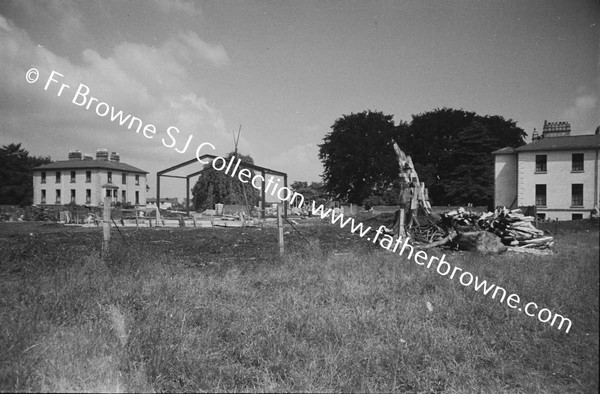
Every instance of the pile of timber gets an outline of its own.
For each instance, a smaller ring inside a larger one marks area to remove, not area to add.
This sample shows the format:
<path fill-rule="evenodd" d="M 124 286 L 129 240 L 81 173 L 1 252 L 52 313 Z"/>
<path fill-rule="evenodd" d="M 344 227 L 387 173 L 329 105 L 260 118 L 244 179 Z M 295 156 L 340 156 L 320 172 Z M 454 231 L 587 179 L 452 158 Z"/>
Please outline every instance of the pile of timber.
<path fill-rule="evenodd" d="M 533 226 L 534 217 L 522 214 L 520 209 L 511 210 L 504 208 L 498 208 L 493 212 L 489 212 L 482 214 L 461 208 L 443 214 L 441 223 L 447 229 L 452 229 L 459 234 L 465 234 L 486 231 L 497 235 L 502 243 L 507 246 L 510 251 L 538 254 L 552 254 L 551 248 L 554 243 L 554 237 L 545 235 L 544 231 L 538 229 Z"/>
<path fill-rule="evenodd" d="M 540 250 L 546 250 L 551 248 L 554 243 L 554 237 L 545 235 L 544 231 L 538 229 L 533 226 L 534 217 L 523 215 L 519 209 L 511 210 L 504 208 L 499 208 L 493 213 L 489 213 L 482 216 L 481 220 L 490 225 L 488 231 L 492 231 L 501 237 L 502 242 L 506 245 L 514 247 L 525 248 L 532 248 Z"/>

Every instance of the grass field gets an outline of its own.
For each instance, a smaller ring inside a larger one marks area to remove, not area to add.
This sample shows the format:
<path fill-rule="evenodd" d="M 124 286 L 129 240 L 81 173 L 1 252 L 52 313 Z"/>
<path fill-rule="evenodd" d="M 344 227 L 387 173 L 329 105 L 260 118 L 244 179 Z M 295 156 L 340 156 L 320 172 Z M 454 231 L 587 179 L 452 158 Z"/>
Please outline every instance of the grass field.
<path fill-rule="evenodd" d="M 573 326 L 567 334 L 469 288 L 427 269 L 324 224 L 301 228 L 310 245 L 290 232 L 287 255 L 281 259 L 275 257 L 276 235 L 269 229 L 190 229 L 128 231 L 121 238 L 113 231 L 114 241 L 110 256 L 103 261 L 98 258 L 101 236 L 98 230 L 21 231 L 0 230 L 0 391 L 231 391 L 402 392 L 598 392 L 599 278 L 599 234 L 597 228 L 560 229 L 553 257 L 512 254 L 485 256 L 465 252 L 437 251 L 433 254 L 447 253 L 447 261 L 572 320 Z M 241 247 L 244 253 L 227 254 Z"/>

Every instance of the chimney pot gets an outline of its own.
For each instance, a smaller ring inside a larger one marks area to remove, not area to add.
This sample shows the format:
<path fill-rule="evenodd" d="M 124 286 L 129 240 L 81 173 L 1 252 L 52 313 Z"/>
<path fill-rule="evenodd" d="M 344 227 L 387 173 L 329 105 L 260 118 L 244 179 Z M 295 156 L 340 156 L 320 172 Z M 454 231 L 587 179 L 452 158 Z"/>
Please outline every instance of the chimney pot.
<path fill-rule="evenodd" d="M 81 160 L 82 158 L 82 154 L 80 150 L 70 150 L 68 154 L 68 160 Z"/>
<path fill-rule="evenodd" d="M 107 161 L 108 161 L 109 157 L 108 150 L 106 149 L 98 149 L 96 153 L 96 160 Z"/>

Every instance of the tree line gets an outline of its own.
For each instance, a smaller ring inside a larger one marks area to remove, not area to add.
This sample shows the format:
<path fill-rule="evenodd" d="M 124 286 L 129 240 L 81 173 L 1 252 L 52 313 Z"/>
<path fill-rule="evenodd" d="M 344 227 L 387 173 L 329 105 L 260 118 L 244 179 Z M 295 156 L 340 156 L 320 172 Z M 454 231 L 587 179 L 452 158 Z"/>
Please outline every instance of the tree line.
<path fill-rule="evenodd" d="M 51 163 L 50 157 L 42 157 L 30 156 L 28 151 L 22 148 L 20 143 L 16 144 L 12 143 L 1 147 L 0 150 L 0 205 L 18 205 L 22 207 L 32 204 L 33 196 L 32 168 L 41 165 Z"/>
<path fill-rule="evenodd" d="M 412 122 L 394 122 L 393 116 L 375 111 L 366 111 L 344 115 L 336 120 L 319 146 L 319 156 L 324 168 L 323 177 L 325 190 L 332 198 L 351 203 L 373 205 L 398 205 L 399 191 L 398 165 L 393 146 L 394 140 L 406 154 L 411 156 L 421 182 L 425 182 L 432 205 L 465 205 L 469 203 L 492 207 L 494 196 L 494 162 L 493 151 L 507 146 L 518 147 L 525 143 L 526 133 L 511 119 L 505 119 L 501 116 L 482 116 L 472 112 L 447 108 L 442 108 L 412 116 Z"/>

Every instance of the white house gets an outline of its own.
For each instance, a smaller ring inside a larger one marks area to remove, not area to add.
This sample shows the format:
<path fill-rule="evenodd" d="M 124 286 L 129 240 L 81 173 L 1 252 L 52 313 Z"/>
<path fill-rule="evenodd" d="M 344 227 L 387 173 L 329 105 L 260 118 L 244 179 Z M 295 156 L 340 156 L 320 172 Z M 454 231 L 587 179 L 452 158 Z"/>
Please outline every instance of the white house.
<path fill-rule="evenodd" d="M 140 205 L 146 205 L 146 180 L 148 172 L 125 163 L 120 162 L 120 156 L 114 151 L 109 157 L 108 150 L 103 149 L 97 151 L 95 159 L 88 155 L 82 156 L 81 151 L 69 151 L 68 160 L 58 161 L 33 168 L 33 186 L 34 190 L 33 203 L 37 205 L 65 205 L 71 203 L 79 205 L 99 206 L 103 205 L 104 197 L 110 197 L 113 203 L 119 202 Z"/>
<path fill-rule="evenodd" d="M 593 209 L 598 209 L 599 198 L 598 166 L 600 142 L 600 135 L 597 128 L 595 134 L 581 135 L 571 135 L 569 122 L 545 122 L 542 136 L 538 136 L 534 130 L 534 141 L 518 148 L 504 148 L 494 152 L 495 158 L 495 205 L 508 207 L 527 206 L 536 206 L 539 218 L 569 220 L 588 218 Z"/>

